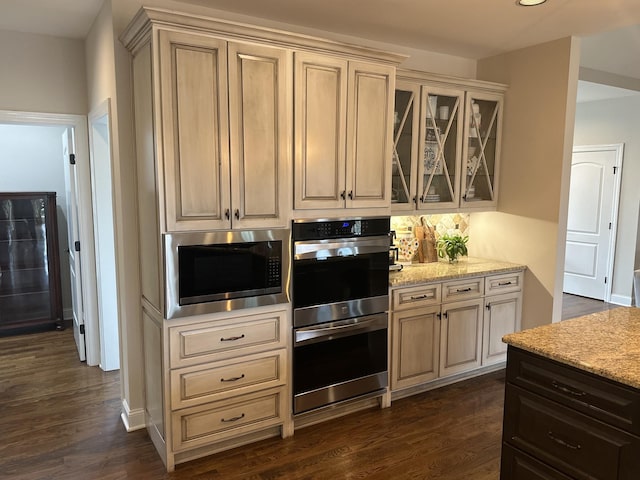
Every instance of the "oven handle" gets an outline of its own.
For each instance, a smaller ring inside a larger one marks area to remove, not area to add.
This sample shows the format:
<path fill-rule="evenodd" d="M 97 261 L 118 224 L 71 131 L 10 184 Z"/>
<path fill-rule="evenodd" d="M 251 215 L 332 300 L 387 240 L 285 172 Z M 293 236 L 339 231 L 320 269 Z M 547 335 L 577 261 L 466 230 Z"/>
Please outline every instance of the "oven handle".
<path fill-rule="evenodd" d="M 388 328 L 388 316 L 386 312 L 378 314 L 367 316 L 326 323 L 319 326 L 314 326 L 294 329 L 294 348 L 303 345 L 328 341 L 339 338 L 386 329 Z"/>
<path fill-rule="evenodd" d="M 333 239 L 325 240 L 299 241 L 294 243 L 294 259 L 297 260 L 318 258 L 323 259 L 331 257 L 343 257 L 374 253 L 387 253 L 389 249 L 389 236 L 381 236 L 350 238 Z"/>

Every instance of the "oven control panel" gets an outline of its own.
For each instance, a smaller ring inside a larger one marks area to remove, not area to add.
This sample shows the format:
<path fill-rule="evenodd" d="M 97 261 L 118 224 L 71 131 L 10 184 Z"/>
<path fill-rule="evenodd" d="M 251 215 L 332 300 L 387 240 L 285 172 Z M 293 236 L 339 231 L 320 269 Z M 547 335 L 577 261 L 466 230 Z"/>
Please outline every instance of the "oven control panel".
<path fill-rule="evenodd" d="M 390 217 L 372 217 L 370 218 L 331 220 L 305 221 L 294 221 L 292 228 L 292 236 L 294 241 L 307 240 L 318 240 L 336 238 L 343 238 L 369 236 L 388 235 L 390 228 Z"/>

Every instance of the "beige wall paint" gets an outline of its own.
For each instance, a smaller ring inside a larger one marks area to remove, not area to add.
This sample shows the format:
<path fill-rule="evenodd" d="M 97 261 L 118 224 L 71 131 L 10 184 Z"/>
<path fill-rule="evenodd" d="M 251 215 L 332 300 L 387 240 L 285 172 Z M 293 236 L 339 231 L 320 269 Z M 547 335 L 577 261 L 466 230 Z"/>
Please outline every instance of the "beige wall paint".
<path fill-rule="evenodd" d="M 49 36 L 0 30 L 0 63 L 2 70 L 0 77 L 0 109 L 7 110 L 49 113 L 78 114 L 87 114 L 84 47 L 82 41 Z"/>
<path fill-rule="evenodd" d="M 478 61 L 478 78 L 509 84 L 505 99 L 502 158 L 498 212 L 473 214 L 471 220 L 470 251 L 476 256 L 482 256 L 526 264 L 528 268 L 525 277 L 522 326 L 527 328 L 559 320 L 561 301 L 561 284 L 558 292 L 559 266 L 564 264 L 564 238 L 566 234 L 566 215 L 569 179 L 565 165 L 570 164 L 576 92 L 578 76 L 579 45 L 577 39 L 567 38 Z"/>
<path fill-rule="evenodd" d="M 136 202 L 135 195 L 135 166 L 133 152 L 131 101 L 129 85 L 128 54 L 123 57 L 122 47 L 115 36 L 111 0 L 106 0 L 93 24 L 86 41 L 88 92 L 90 110 L 94 110 L 110 98 L 111 104 L 112 166 L 115 233 L 115 244 L 117 267 L 118 314 L 119 318 L 120 342 L 121 385 L 123 402 L 123 413 L 128 428 L 144 428 L 143 360 L 142 355 L 138 270 Z M 125 66 L 117 70 L 116 62 L 124 62 Z M 119 84 L 124 84 L 124 88 L 119 88 Z"/>

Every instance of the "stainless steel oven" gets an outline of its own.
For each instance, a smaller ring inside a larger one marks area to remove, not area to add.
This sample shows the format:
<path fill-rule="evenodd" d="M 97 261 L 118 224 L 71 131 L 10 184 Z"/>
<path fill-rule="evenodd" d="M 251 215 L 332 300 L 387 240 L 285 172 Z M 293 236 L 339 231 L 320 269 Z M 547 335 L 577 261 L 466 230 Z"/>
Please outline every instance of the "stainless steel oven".
<path fill-rule="evenodd" d="M 240 309 L 289 302 L 290 233 L 288 229 L 271 230 L 250 230 L 174 233 L 164 235 L 165 269 L 165 316 L 169 319 L 176 317 Z"/>
<path fill-rule="evenodd" d="M 294 221 L 292 228 L 293 251 L 292 270 L 293 333 L 293 371 L 294 415 L 303 412 L 359 397 L 384 393 L 388 384 L 387 351 L 389 270 L 389 217 L 330 220 Z"/>

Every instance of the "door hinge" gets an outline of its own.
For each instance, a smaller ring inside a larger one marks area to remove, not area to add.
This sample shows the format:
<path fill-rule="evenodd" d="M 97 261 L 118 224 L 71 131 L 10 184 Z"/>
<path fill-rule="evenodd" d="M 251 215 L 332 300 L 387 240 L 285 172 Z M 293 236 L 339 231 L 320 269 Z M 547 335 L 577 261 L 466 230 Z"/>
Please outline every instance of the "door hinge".
<path fill-rule="evenodd" d="M 617 173 L 617 169 L 618 167 L 617 166 L 613 166 L 613 173 L 614 175 Z"/>
<path fill-rule="evenodd" d="M 80 252 L 80 241 L 75 241 L 74 244 L 74 249 L 76 252 Z"/>
<path fill-rule="evenodd" d="M 613 223 L 609 222 L 609 226 L 608 227 L 610 231 L 612 228 L 612 224 Z"/>
<path fill-rule="evenodd" d="M 85 334 L 85 326 L 84 324 L 80 324 L 79 327 L 80 334 Z"/>
<path fill-rule="evenodd" d="M 74 155 L 73 153 L 69 155 L 69 160 L 71 165 L 75 165 L 76 164 L 76 160 L 75 153 Z"/>
<path fill-rule="evenodd" d="M 608 279 L 605 275 L 604 279 L 604 283 L 607 284 L 608 280 Z"/>

